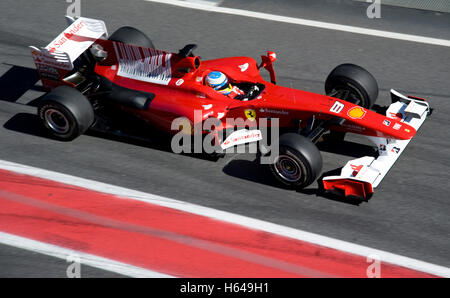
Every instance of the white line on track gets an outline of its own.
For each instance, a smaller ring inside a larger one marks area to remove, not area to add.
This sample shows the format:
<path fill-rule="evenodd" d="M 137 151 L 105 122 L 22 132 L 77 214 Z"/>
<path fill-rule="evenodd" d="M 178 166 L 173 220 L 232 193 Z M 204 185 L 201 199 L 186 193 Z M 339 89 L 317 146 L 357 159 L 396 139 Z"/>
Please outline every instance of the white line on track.
<path fill-rule="evenodd" d="M 423 36 L 399 33 L 387 31 L 371 29 L 360 27 L 344 25 L 298 18 L 284 16 L 258 12 L 251 11 L 240 9 L 222 7 L 209 4 L 197 3 L 189 1 L 171 0 L 143 0 L 145 1 L 173 5 L 186 8 L 233 15 L 234 15 L 280 22 L 319 28 L 346 32 L 366 35 L 393 39 L 441 46 L 450 47 L 450 40 L 432 38 Z"/>
<path fill-rule="evenodd" d="M 180 0 L 182 1 L 189 2 L 197 4 L 200 4 L 213 6 L 217 6 L 223 1 L 219 0 Z"/>
<path fill-rule="evenodd" d="M 76 256 L 80 258 L 81 264 L 116 273 L 131 277 L 148 278 L 168 278 L 172 276 L 123 263 L 97 256 L 53 245 L 6 233 L 0 232 L 0 243 L 11 246 L 35 252 L 57 258 L 67 260 L 67 256 Z"/>
<path fill-rule="evenodd" d="M 16 163 L 0 160 L 0 169 L 6 170 L 42 178 L 58 182 L 77 186 L 96 191 L 111 194 L 122 197 L 179 210 L 243 226 L 249 228 L 267 232 L 299 240 L 365 257 L 373 256 L 377 256 L 380 261 L 439 276 L 450 278 L 450 268 L 429 263 L 399 255 L 328 237 L 268 222 L 248 217 L 176 200 L 165 197 L 147 193 L 86 179 L 28 166 Z"/>

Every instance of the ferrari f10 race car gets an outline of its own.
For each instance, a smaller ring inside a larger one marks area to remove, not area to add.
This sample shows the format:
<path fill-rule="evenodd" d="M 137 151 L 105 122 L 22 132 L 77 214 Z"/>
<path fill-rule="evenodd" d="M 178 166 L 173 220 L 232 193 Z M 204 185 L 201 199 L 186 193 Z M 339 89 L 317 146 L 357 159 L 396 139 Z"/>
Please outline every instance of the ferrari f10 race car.
<path fill-rule="evenodd" d="M 333 69 L 325 81 L 325 95 L 278 86 L 273 66 L 276 56 L 273 51 L 263 55 L 260 63 L 250 57 L 233 57 L 203 61 L 192 53 L 197 45 L 189 44 L 176 53 L 155 49 L 151 40 L 143 32 L 131 27 L 122 27 L 109 36 L 104 22 L 96 19 L 66 17 L 70 26 L 46 47 L 31 47 L 31 51 L 44 88 L 50 91 L 42 97 L 38 107 L 38 114 L 46 128 L 54 137 L 63 140 L 73 140 L 91 127 L 106 123 L 116 116 L 111 111 L 124 112 L 170 134 L 201 135 L 211 135 L 210 140 L 220 153 L 237 145 L 259 143 L 270 136 L 263 128 L 279 129 L 279 136 L 271 141 L 269 146 L 259 146 L 259 153 L 263 156 L 276 152 L 269 165 L 274 177 L 282 183 L 293 188 L 303 188 L 314 182 L 322 172 L 322 157 L 315 143 L 325 134 L 340 140 L 346 132 L 367 136 L 377 147 L 378 154 L 351 160 L 342 168 L 340 175 L 324 177 L 322 181 L 325 191 L 334 192 L 350 197 L 368 199 L 431 112 L 430 107 L 426 100 L 391 90 L 392 103 L 382 113 L 371 110 L 378 95 L 378 84 L 367 70 L 352 64 L 342 64 Z M 218 71 L 226 75 L 230 84 L 242 90 L 242 94 L 232 97 L 219 93 L 205 83 L 205 77 L 213 71 Z M 270 74 L 270 82 L 264 80 L 259 72 L 263 67 Z M 209 119 L 215 119 L 214 125 L 207 128 L 201 125 Z M 246 121 L 223 121 L 238 118 Z"/>

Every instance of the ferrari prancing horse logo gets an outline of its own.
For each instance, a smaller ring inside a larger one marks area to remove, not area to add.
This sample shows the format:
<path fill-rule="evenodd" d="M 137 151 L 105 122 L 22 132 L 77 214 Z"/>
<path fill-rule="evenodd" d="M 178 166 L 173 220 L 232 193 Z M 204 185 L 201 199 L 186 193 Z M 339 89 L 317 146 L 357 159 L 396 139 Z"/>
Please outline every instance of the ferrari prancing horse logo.
<path fill-rule="evenodd" d="M 256 113 L 255 110 L 251 109 L 248 109 L 244 111 L 246 118 L 250 120 L 250 121 L 254 121 L 256 117 Z"/>

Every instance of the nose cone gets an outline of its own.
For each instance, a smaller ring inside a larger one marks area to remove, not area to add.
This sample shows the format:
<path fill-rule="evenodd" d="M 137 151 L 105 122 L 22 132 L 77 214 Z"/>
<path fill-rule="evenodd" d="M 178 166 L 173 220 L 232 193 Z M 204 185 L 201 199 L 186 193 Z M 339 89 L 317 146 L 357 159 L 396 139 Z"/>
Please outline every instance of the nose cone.
<path fill-rule="evenodd" d="M 406 139 L 412 139 L 415 135 L 417 133 L 416 129 L 409 125 L 405 124 L 403 124 L 402 129 L 403 129 L 401 133 L 405 138 Z"/>
<path fill-rule="evenodd" d="M 400 121 L 388 118 L 385 118 L 381 123 L 378 127 L 373 128 L 380 133 L 377 133 L 385 137 L 399 139 L 404 140 L 408 140 L 413 138 L 417 132 L 415 128 L 404 122 L 400 122 Z"/>

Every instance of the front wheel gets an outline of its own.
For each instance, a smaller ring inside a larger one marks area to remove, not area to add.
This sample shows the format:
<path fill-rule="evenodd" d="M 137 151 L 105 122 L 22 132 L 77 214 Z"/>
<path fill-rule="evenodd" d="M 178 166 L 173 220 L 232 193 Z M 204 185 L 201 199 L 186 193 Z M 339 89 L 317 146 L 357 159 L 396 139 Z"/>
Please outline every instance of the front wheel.
<path fill-rule="evenodd" d="M 370 109 L 376 101 L 378 94 L 378 85 L 374 77 L 366 70 L 358 65 L 350 64 L 341 64 L 331 71 L 325 82 L 325 90 L 327 94 L 361 106 L 365 108 Z"/>
<path fill-rule="evenodd" d="M 270 166 L 271 172 L 278 181 L 287 186 L 300 189 L 306 187 L 315 181 L 321 172 L 322 168 L 322 158 L 320 153 L 316 146 L 308 139 L 300 135 L 293 133 L 288 133 L 281 136 L 279 140 L 279 153 Z"/>
<path fill-rule="evenodd" d="M 370 109 L 374 104 L 378 96 L 379 89 L 376 79 L 365 69 L 357 65 L 351 64 L 341 64 L 332 70 L 325 81 L 325 91 L 327 95 L 341 99 L 358 105 L 364 108 Z M 346 133 L 341 131 L 332 131 L 327 135 L 326 139 L 333 142 L 343 141 Z"/>

